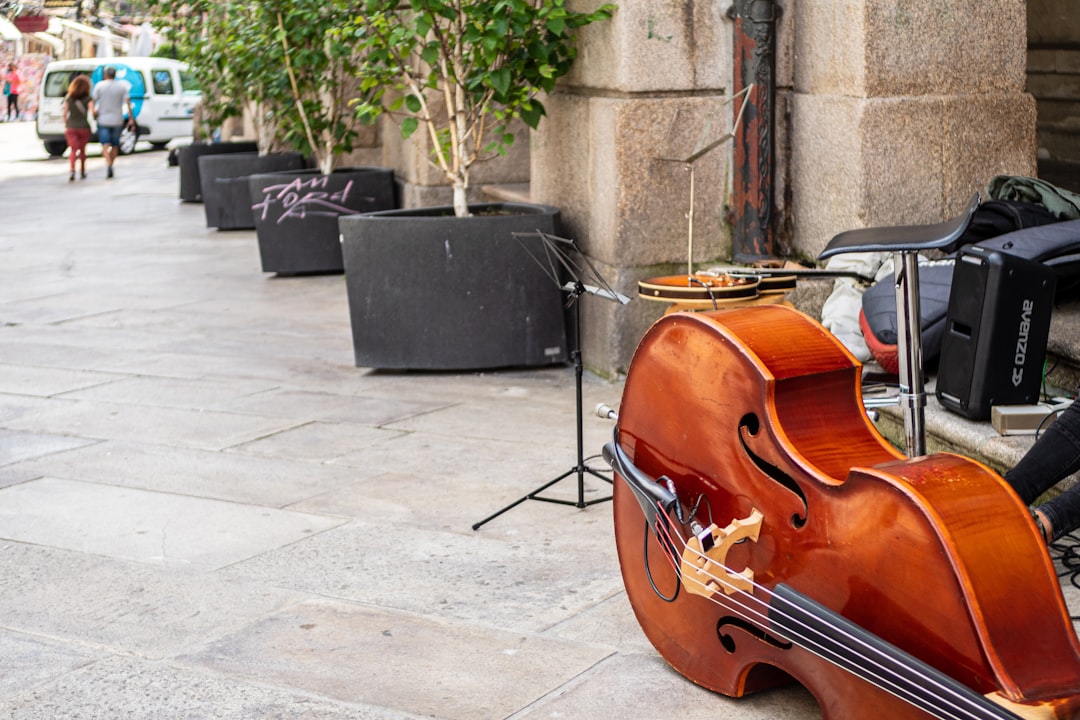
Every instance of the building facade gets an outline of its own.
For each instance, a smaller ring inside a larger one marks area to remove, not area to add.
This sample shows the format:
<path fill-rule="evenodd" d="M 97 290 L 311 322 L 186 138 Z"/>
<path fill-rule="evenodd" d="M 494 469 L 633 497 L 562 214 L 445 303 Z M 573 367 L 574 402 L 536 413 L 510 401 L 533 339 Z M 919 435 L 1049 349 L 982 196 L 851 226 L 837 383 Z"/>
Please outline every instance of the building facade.
<path fill-rule="evenodd" d="M 731 132 L 741 101 L 733 95 L 740 14 L 774 18 L 769 80 L 776 99 L 766 131 L 771 154 L 771 253 L 811 263 L 835 233 L 858 227 L 936 222 L 954 215 L 997 174 L 1037 175 L 1040 167 L 1080 160 L 1072 105 L 1080 98 L 1072 83 L 1080 74 L 1080 26 L 1065 0 L 842 0 L 622 0 L 612 20 L 583 28 L 575 67 L 546 101 L 547 115 L 536 132 L 522 132 L 509 157 L 476 167 L 473 192 L 516 193 L 561 208 L 565 234 L 575 239 L 610 283 L 634 300 L 626 306 L 591 297 L 583 298 L 585 364 L 604 375 L 624 371 L 641 336 L 666 306 L 636 298 L 638 280 L 684 271 L 690 259 L 697 265 L 729 264 L 738 245 L 739 212 L 733 202 L 742 181 L 730 140 L 689 164 L 684 160 Z M 354 160 L 394 167 L 406 206 L 430 205 L 450 199 L 443 177 L 426 163 L 427 150 L 420 132 L 407 142 L 384 126 Z M 602 0 L 571 0 L 576 9 L 594 9 Z"/>

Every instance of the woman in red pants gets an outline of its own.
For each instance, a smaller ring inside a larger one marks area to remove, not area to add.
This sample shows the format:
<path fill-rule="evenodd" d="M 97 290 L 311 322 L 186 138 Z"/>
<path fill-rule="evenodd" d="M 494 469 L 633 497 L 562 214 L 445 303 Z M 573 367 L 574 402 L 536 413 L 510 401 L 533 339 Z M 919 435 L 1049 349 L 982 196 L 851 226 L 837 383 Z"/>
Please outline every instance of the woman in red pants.
<path fill-rule="evenodd" d="M 88 115 L 91 85 L 87 75 L 78 75 L 70 82 L 63 106 L 63 115 L 65 126 L 65 138 L 71 150 L 69 159 L 70 167 L 69 182 L 75 180 L 76 158 L 81 161 L 80 171 L 82 179 L 86 179 L 86 147 L 91 131 Z"/>

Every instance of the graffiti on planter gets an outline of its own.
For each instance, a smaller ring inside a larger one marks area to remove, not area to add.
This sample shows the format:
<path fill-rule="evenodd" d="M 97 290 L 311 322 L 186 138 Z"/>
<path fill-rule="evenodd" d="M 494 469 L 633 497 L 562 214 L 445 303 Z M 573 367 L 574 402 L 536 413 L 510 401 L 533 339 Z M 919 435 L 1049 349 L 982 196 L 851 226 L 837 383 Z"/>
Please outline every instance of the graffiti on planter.
<path fill-rule="evenodd" d="M 257 215 L 261 212 L 261 220 L 265 221 L 274 214 L 278 214 L 276 222 L 279 224 L 289 218 L 303 219 L 309 216 L 337 217 L 341 215 L 357 213 L 357 209 L 346 206 L 354 182 L 350 179 L 341 190 L 330 192 L 327 186 L 330 176 L 321 175 L 306 179 L 296 178 L 287 183 L 269 186 L 263 189 L 263 199 L 252 206 L 252 211 Z M 373 203 L 374 198 L 359 198 Z"/>

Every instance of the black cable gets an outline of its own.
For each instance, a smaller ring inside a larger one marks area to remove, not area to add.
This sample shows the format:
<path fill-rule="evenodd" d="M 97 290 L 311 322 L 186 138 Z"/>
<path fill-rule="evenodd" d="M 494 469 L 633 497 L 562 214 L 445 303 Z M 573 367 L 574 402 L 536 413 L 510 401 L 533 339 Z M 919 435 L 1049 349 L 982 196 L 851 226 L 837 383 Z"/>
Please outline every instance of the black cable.
<path fill-rule="evenodd" d="M 1080 537 L 1075 533 L 1070 533 L 1050 543 L 1048 547 L 1051 558 L 1056 567 L 1060 568 L 1056 573 L 1060 581 L 1066 581 L 1075 588 L 1080 589 Z M 1080 621 L 1080 616 L 1073 615 L 1069 618 L 1075 622 Z"/>
<path fill-rule="evenodd" d="M 651 587 L 658 598 L 665 602 L 671 603 L 675 601 L 679 595 L 681 587 L 681 580 L 677 580 L 675 591 L 670 597 L 663 594 L 657 586 L 652 576 L 651 569 L 649 564 L 648 543 L 650 535 L 648 521 L 645 520 L 643 536 L 644 540 L 643 547 L 643 555 L 644 567 Z"/>
<path fill-rule="evenodd" d="M 591 461 L 603 458 L 602 453 L 597 453 L 584 458 L 583 460 L 583 464 L 587 464 Z M 596 472 L 610 474 L 614 471 L 607 467 L 602 467 Z"/>
<path fill-rule="evenodd" d="M 1048 356 L 1044 361 L 1040 384 L 1040 393 L 1043 401 L 1047 401 L 1050 399 L 1050 395 L 1047 389 L 1047 376 L 1055 369 L 1057 362 L 1055 357 L 1054 366 L 1047 367 L 1050 359 Z"/>
<path fill-rule="evenodd" d="M 703 287 L 711 300 L 714 310 L 718 309 L 717 301 L 712 290 L 711 286 L 698 279 L 691 275 L 687 277 L 690 285 L 697 283 Z"/>

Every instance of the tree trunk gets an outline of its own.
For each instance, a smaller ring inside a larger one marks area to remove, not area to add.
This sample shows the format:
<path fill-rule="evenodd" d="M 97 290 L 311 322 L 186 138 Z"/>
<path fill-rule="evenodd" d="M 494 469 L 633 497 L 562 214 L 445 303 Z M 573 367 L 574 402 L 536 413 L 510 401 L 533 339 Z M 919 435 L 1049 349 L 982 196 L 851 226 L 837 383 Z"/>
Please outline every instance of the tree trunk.
<path fill-rule="evenodd" d="M 457 181 L 453 187 L 453 205 L 456 217 L 466 217 L 470 215 L 468 205 L 468 200 L 467 196 L 468 192 L 467 181 Z"/>

